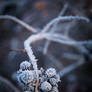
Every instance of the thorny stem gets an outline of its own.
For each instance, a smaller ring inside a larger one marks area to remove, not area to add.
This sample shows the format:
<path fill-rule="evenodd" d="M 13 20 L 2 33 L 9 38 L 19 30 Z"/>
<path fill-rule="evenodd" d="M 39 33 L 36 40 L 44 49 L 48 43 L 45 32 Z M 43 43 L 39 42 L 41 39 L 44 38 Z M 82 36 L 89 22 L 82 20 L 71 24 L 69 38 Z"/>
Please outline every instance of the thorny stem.
<path fill-rule="evenodd" d="M 12 20 L 17 23 L 19 24 L 28 30 L 34 33 L 36 33 L 37 32 L 35 28 L 32 27 L 26 23 L 17 18 L 13 16 L 7 15 L 0 15 L 0 19 L 8 19 Z"/>

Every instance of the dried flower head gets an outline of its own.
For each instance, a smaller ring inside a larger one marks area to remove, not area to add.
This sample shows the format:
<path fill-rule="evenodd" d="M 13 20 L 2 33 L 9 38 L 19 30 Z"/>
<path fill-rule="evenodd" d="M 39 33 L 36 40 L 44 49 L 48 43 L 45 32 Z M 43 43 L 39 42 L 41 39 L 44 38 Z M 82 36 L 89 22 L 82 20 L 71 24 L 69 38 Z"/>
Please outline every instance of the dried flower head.
<path fill-rule="evenodd" d="M 41 84 L 41 89 L 42 91 L 46 91 L 47 92 L 51 90 L 52 88 L 51 84 L 48 82 L 46 81 Z"/>
<path fill-rule="evenodd" d="M 51 91 L 49 92 L 59 92 L 57 87 L 53 87 Z"/>
<path fill-rule="evenodd" d="M 56 75 L 56 70 L 53 68 L 49 68 L 49 70 L 48 68 L 46 72 L 45 72 L 48 77 L 52 77 Z"/>
<path fill-rule="evenodd" d="M 26 70 L 22 72 L 21 76 L 21 80 L 26 84 L 30 83 L 34 81 L 34 76 L 33 71 Z"/>
<path fill-rule="evenodd" d="M 20 65 L 20 69 L 25 69 L 23 70 L 28 69 L 31 67 L 31 63 L 27 61 L 23 61 Z"/>
<path fill-rule="evenodd" d="M 57 79 L 53 78 L 50 78 L 49 80 L 52 85 L 56 85 L 57 83 Z"/>

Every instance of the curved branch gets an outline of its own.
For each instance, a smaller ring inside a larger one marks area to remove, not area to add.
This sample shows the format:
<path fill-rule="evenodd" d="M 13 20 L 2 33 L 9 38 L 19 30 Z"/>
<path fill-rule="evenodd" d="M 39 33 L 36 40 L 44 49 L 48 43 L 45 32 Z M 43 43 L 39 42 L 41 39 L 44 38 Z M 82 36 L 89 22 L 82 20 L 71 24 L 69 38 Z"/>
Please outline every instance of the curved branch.
<path fill-rule="evenodd" d="M 40 34 L 35 34 L 37 35 L 33 35 L 28 38 L 24 43 L 24 46 L 27 53 L 29 57 L 30 61 L 31 62 L 36 73 L 37 79 L 35 90 L 35 92 L 38 92 L 39 78 L 38 69 L 37 64 L 37 60 L 34 54 L 33 53 L 31 46 L 30 46 L 32 42 L 36 40 L 37 39 L 41 39 L 40 36 L 41 38 Z"/>
<path fill-rule="evenodd" d="M 61 22 L 66 22 L 74 20 L 80 20 L 88 22 L 90 21 L 88 18 L 80 16 L 61 16 L 57 17 L 49 22 L 43 29 L 42 32 L 47 32 L 52 25 L 56 22 L 58 22 L 63 21 Z"/>
<path fill-rule="evenodd" d="M 69 67 L 66 67 L 63 69 L 58 73 L 60 76 L 60 78 L 64 77 L 65 75 L 72 71 L 76 69 L 85 63 L 83 59 L 80 59 L 80 61 L 77 61 L 77 62 L 73 64 L 68 66 Z"/>
<path fill-rule="evenodd" d="M 36 33 L 37 32 L 35 28 L 32 27 L 26 23 L 19 19 L 13 16 L 7 15 L 0 15 L 0 19 L 8 19 L 13 21 L 19 24 L 28 30 L 34 33 Z"/>
<path fill-rule="evenodd" d="M 4 83 L 8 86 L 15 92 L 22 92 L 17 88 L 7 79 L 1 76 L 0 77 L 0 81 Z"/>
<path fill-rule="evenodd" d="M 68 4 L 65 4 L 63 8 L 60 12 L 58 16 L 59 18 L 59 16 L 63 16 L 64 15 L 66 10 L 67 10 L 68 6 Z M 43 54 L 46 54 L 47 52 L 48 47 L 50 43 L 50 41 L 46 41 L 45 46 L 44 44 Z M 50 28 L 50 33 L 54 33 L 55 29 L 56 25 L 57 27 L 58 22 L 59 21 L 55 22 L 55 23 L 51 29 Z"/>

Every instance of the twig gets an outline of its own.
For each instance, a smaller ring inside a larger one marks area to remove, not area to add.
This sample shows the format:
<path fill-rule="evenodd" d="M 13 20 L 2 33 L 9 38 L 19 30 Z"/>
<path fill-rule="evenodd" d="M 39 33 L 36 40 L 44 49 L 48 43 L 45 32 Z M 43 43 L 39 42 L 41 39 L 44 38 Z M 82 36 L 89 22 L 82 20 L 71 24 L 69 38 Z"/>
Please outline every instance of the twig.
<path fill-rule="evenodd" d="M 88 18 L 80 16 L 61 16 L 57 17 L 49 22 L 43 29 L 42 32 L 47 32 L 52 25 L 56 22 L 58 22 L 63 21 L 61 22 L 66 22 L 74 20 L 80 20 L 88 22 L 90 21 Z"/>
<path fill-rule="evenodd" d="M 50 40 L 51 41 L 57 42 L 61 44 L 66 44 L 66 45 L 74 46 L 77 47 L 81 52 L 87 51 L 86 48 L 83 46 L 83 44 L 85 41 L 75 41 L 76 40 L 71 39 L 68 37 L 62 35 L 62 34 L 57 34 L 57 33 L 50 33 L 49 31 L 48 33 L 39 33 L 39 34 L 35 34 L 35 35 L 30 36 L 24 43 L 25 43 L 24 45 L 25 45 L 26 50 L 28 52 L 28 55 L 29 55 L 30 59 L 34 59 L 36 57 L 32 56 L 33 55 L 33 52 L 32 51 L 30 52 L 31 54 L 29 54 L 29 51 L 30 51 L 30 44 L 34 42 L 42 39 Z M 35 60 L 32 60 L 32 61 L 35 61 Z M 34 58 L 31 57 L 34 57 Z M 29 50 L 28 49 L 29 49 Z M 31 53 L 32 52 L 32 53 Z M 34 63 L 34 62 L 33 62 Z"/>
<path fill-rule="evenodd" d="M 83 43 L 86 41 L 76 41 L 72 39 L 68 38 L 70 37 L 62 36 L 62 34 L 60 38 L 60 35 L 55 33 L 53 34 L 47 34 L 46 32 L 45 37 L 45 39 L 49 40 L 60 43 L 60 44 L 64 44 L 72 46 L 74 46 L 79 49 L 79 51 L 83 54 L 84 53 L 88 53 L 88 51 L 83 45 Z"/>
<path fill-rule="evenodd" d="M 75 63 L 69 66 L 64 68 L 64 69 L 59 72 L 60 78 L 64 77 L 65 75 L 74 70 L 85 63 L 83 59 L 84 58 L 81 59 Z"/>
<path fill-rule="evenodd" d="M 51 62 L 51 64 L 49 61 L 49 64 L 55 65 L 57 68 L 63 67 L 62 68 L 64 67 L 62 63 L 63 62 L 60 62 L 57 58 L 56 60 L 56 56 L 55 58 L 52 54 L 48 54 L 46 55 L 48 59 L 49 58 Z"/>
<path fill-rule="evenodd" d="M 53 26 L 51 30 L 55 30 L 54 29 L 58 22 L 62 21 L 63 22 L 75 20 L 82 20 L 88 22 L 89 22 L 89 19 L 85 17 L 77 16 L 58 16 L 58 17 L 52 20 L 43 28 L 42 32 L 47 32 L 52 25 L 54 24 L 55 25 L 53 29 Z M 47 49 L 50 42 L 48 42 L 45 44 L 44 51 L 43 53 L 46 54 Z"/>
<path fill-rule="evenodd" d="M 79 55 L 77 55 L 73 53 L 64 53 L 63 56 L 65 58 L 73 60 L 77 60 L 78 59 L 82 57 Z"/>
<path fill-rule="evenodd" d="M 65 4 L 64 7 L 59 14 L 58 17 L 61 16 L 63 16 L 68 7 L 68 4 Z M 46 54 L 47 52 L 48 47 L 50 43 L 50 41 L 46 41 L 45 46 L 44 44 L 43 54 Z M 51 33 L 55 31 L 55 27 L 57 26 L 58 22 L 56 22 L 53 26 L 50 31 Z"/>
<path fill-rule="evenodd" d="M 22 92 L 17 88 L 7 79 L 1 76 L 0 77 L 0 81 L 7 85 L 8 86 L 15 92 Z"/>
<path fill-rule="evenodd" d="M 34 69 L 36 73 L 37 79 L 35 90 L 35 92 L 38 92 L 38 87 L 39 81 L 39 77 L 37 64 L 37 60 L 34 54 L 33 53 L 33 52 L 30 45 L 34 40 L 35 42 L 35 39 L 42 39 L 40 37 L 42 36 L 39 36 L 39 34 L 31 36 L 24 42 L 24 46 L 27 53 L 29 57 Z"/>
<path fill-rule="evenodd" d="M 37 31 L 37 30 L 26 23 L 17 18 L 13 16 L 7 15 L 0 15 L 0 19 L 7 19 L 12 20 L 17 23 L 19 24 L 28 30 L 34 33 L 38 32 Z"/>
<path fill-rule="evenodd" d="M 27 52 L 29 56 L 30 60 L 31 60 L 34 67 L 34 70 L 36 70 L 37 78 L 39 81 L 39 76 L 37 72 L 37 68 L 38 70 L 37 65 L 35 58 L 35 56 L 34 56 L 32 51 L 30 47 L 30 44 L 35 41 L 37 41 L 43 39 L 48 39 L 49 40 L 58 42 L 62 44 L 72 45 L 77 47 L 77 48 L 83 52 L 85 50 L 84 46 L 81 45 L 79 46 L 75 44 L 79 43 L 73 40 L 71 40 L 66 37 L 63 37 L 63 40 L 65 38 L 65 41 L 60 39 L 60 37 L 58 35 L 60 34 L 57 35 L 56 33 L 55 36 L 53 32 L 53 34 L 45 33 L 40 33 L 29 37 L 25 42 L 24 45 Z M 84 61 L 81 59 L 80 61 L 65 68 L 63 69 L 65 70 L 63 70 L 59 73 L 62 78 L 65 74 L 66 74 L 70 72 L 78 67 L 83 64 L 84 64 Z M 38 84 L 38 80 L 37 83 L 36 88 L 37 90 Z M 55 37 L 59 37 L 59 39 L 55 38 Z M 38 90 L 34 91 L 37 92 L 37 91 Z M 66 40 L 68 39 L 68 41 Z M 61 37 L 62 39 L 62 36 Z"/>
<path fill-rule="evenodd" d="M 25 52 L 25 49 L 11 49 L 8 51 L 15 52 Z"/>

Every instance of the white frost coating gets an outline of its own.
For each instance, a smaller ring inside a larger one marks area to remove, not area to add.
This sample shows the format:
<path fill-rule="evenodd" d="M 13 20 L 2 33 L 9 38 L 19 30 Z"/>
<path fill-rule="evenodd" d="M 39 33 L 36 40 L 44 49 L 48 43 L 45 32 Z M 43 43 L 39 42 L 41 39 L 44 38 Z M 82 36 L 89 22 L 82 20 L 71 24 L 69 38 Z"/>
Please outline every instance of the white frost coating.
<path fill-rule="evenodd" d="M 53 78 L 50 78 L 49 80 L 52 85 L 56 85 L 57 83 L 57 79 Z"/>
<path fill-rule="evenodd" d="M 53 87 L 51 91 L 49 92 L 59 92 L 57 87 Z"/>
<path fill-rule="evenodd" d="M 51 68 L 47 69 L 45 73 L 48 77 L 52 77 L 56 75 L 56 70 L 54 68 Z"/>
<path fill-rule="evenodd" d="M 32 71 L 26 70 L 27 71 L 23 71 L 21 75 L 21 79 L 25 84 L 33 82 L 34 78 L 34 75 Z"/>
<path fill-rule="evenodd" d="M 10 15 L 0 15 L 0 19 L 9 19 L 19 24 L 24 27 L 28 30 L 34 33 L 36 33 L 37 32 L 35 28 L 32 27 L 26 23 L 15 17 Z"/>
<path fill-rule="evenodd" d="M 23 61 L 20 65 L 20 69 L 27 69 L 31 67 L 31 63 L 27 61 Z"/>
<path fill-rule="evenodd" d="M 37 60 L 34 54 L 33 53 L 33 52 L 30 45 L 31 45 L 32 42 L 36 40 L 34 39 L 42 39 L 42 36 L 38 36 L 41 34 L 37 34 L 32 36 L 31 36 L 25 41 L 24 42 L 24 46 L 27 53 L 32 64 L 36 74 L 36 78 L 37 80 L 35 89 L 37 92 L 39 83 L 39 77 L 37 64 Z"/>
<path fill-rule="evenodd" d="M 47 92 L 51 90 L 52 88 L 51 84 L 48 82 L 46 81 L 41 84 L 41 89 L 45 92 L 46 91 Z"/>
<path fill-rule="evenodd" d="M 59 74 L 58 73 L 55 77 L 57 81 L 57 83 L 61 81 L 60 78 Z"/>
<path fill-rule="evenodd" d="M 51 26 L 56 22 L 62 21 L 63 22 L 75 20 L 82 20 L 88 22 L 90 21 L 88 18 L 80 16 L 60 16 L 52 20 L 44 27 L 42 31 L 44 32 L 48 31 Z"/>
<path fill-rule="evenodd" d="M 39 35 L 39 34 L 31 36 L 24 42 L 24 46 L 27 53 L 29 57 L 34 69 L 37 70 L 37 60 L 34 54 L 33 53 L 32 49 L 31 48 L 31 44 L 34 40 L 38 38 L 38 40 L 40 36 Z"/>
<path fill-rule="evenodd" d="M 63 8 L 60 12 L 58 16 L 56 17 L 60 16 L 63 16 L 66 11 L 68 7 L 68 4 L 65 4 Z M 43 53 L 44 54 L 48 53 L 47 52 L 48 47 L 50 43 L 49 39 L 48 42 L 47 40 L 44 46 Z M 59 22 L 55 22 L 52 28 L 50 29 L 50 33 L 54 33 L 56 31 L 54 30 L 58 23 Z"/>

